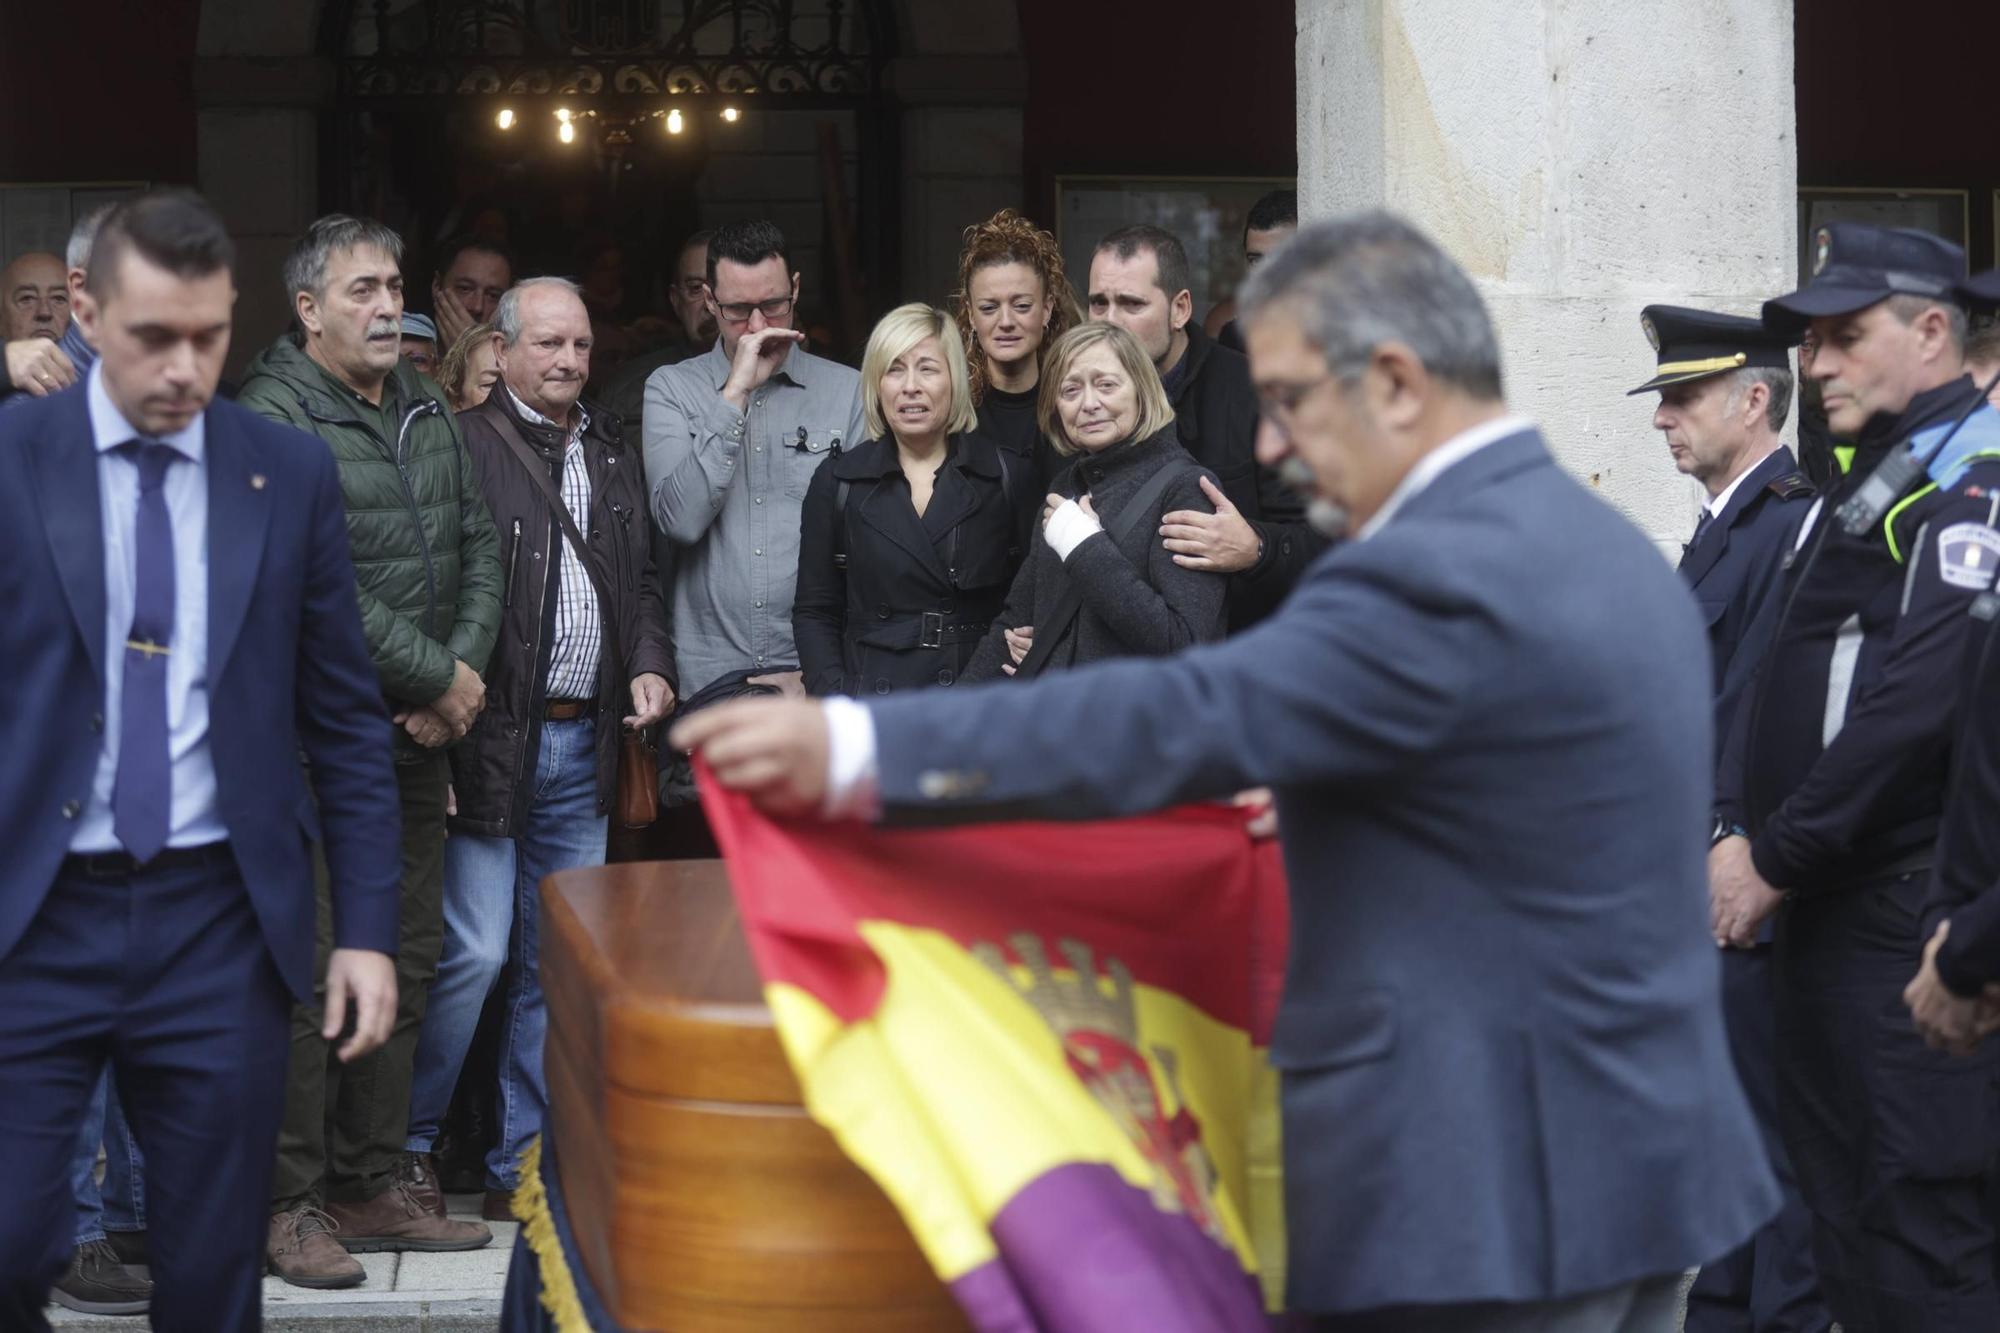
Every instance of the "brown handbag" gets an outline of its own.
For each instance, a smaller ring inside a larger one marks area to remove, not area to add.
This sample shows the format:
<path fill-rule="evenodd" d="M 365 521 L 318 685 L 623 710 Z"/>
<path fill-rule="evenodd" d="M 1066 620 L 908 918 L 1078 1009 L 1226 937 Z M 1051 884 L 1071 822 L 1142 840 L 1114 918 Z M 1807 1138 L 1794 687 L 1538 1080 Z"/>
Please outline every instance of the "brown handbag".
<path fill-rule="evenodd" d="M 503 410 L 498 415 L 499 432 L 551 507 L 561 529 L 595 588 L 609 633 L 613 653 L 621 673 L 627 661 L 617 636 L 617 618 L 610 588 L 593 563 L 584 538 L 544 466 Z M 621 732 L 617 777 L 617 817 L 621 827 L 629 829 L 645 828 L 656 821 L 658 814 L 657 753 L 645 729 L 626 729 Z"/>

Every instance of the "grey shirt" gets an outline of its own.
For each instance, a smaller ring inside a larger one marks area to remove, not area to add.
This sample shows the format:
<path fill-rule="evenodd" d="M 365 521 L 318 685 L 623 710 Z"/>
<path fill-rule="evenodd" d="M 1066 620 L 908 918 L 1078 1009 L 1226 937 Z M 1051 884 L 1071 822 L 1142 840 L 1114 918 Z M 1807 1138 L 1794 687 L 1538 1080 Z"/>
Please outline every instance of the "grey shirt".
<path fill-rule="evenodd" d="M 652 515 L 676 549 L 673 583 L 674 638 L 681 696 L 687 699 L 730 672 L 790 669 L 799 665 L 790 622 L 799 559 L 801 506 L 813 474 L 835 448 L 864 439 L 859 375 L 853 370 L 793 348 L 740 413 L 720 395 L 731 368 L 719 342 L 700 357 L 658 369 L 646 381 L 643 414 L 644 458 Z"/>

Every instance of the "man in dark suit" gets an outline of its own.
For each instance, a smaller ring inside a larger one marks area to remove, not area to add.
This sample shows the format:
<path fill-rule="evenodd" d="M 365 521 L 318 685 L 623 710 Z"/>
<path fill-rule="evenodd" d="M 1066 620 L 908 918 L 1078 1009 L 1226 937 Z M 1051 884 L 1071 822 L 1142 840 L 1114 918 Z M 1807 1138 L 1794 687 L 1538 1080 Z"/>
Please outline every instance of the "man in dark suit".
<path fill-rule="evenodd" d="M 1702 831 L 1711 778 L 1706 650 L 1691 600 L 1645 538 L 1557 468 L 1533 424 L 1505 413 L 1495 337 L 1475 287 L 1430 241 L 1379 212 L 1309 227 L 1263 264 L 1242 298 L 1264 417 L 1259 455 L 1315 494 L 1315 513 L 1352 536 L 1322 556 L 1272 618 L 1236 639 L 1162 659 L 1105 663 L 1025 685 L 889 699 L 732 704 L 689 719 L 673 735 L 768 808 L 917 820 L 1115 816 L 1267 782 L 1276 788 L 1291 889 L 1293 949 L 1271 1055 L 1282 1070 L 1290 1303 L 1329 1329 L 1654 1333 L 1672 1324 L 1679 1273 L 1733 1249 L 1772 1214 L 1778 1198 L 1723 1035 L 1715 952 L 1704 931 Z"/>
<path fill-rule="evenodd" d="M 107 1062 L 146 1162 L 155 1330 L 214 1332 L 258 1327 L 265 1220 L 293 1000 L 313 992 L 314 902 L 307 844 L 322 835 L 334 888 L 334 949 L 326 977 L 330 1038 L 353 1016 L 348 1059 L 380 1045 L 395 1014 L 397 819 L 387 717 L 362 635 L 335 465 L 318 440 L 212 399 L 230 340 L 233 248 L 217 216 L 194 195 L 168 191 L 121 204 L 101 225 L 79 311 L 101 356 L 81 386 L 0 416 L 0 659 L 5 664 L 10 706 L 0 714 L 0 847 L 0 1182 L 0 1328 L 46 1328 L 41 1306 L 67 1259 L 73 1232 L 67 1174 L 80 1119 Z"/>
<path fill-rule="evenodd" d="M 1779 438 L 1794 394 L 1786 337 L 1766 331 L 1760 320 L 1666 305 L 1645 307 L 1640 323 L 1658 358 L 1655 375 L 1631 394 L 1659 391 L 1654 419 L 1680 471 L 1700 481 L 1708 496 L 1679 566 L 1707 626 L 1713 666 L 1716 738 L 1727 737 L 1734 712 L 1769 640 L 1784 557 L 1815 492 Z M 1732 1051 L 1785 1199 L 1778 1215 L 1737 1252 L 1703 1267 L 1690 1293 L 1686 1325 L 1690 1333 L 1824 1333 L 1832 1323 L 1820 1299 L 1811 1246 L 1811 1218 L 1798 1194 L 1778 1132 L 1772 949 L 1768 929 L 1752 948 L 1726 951 L 1722 958 L 1723 1007 Z"/>

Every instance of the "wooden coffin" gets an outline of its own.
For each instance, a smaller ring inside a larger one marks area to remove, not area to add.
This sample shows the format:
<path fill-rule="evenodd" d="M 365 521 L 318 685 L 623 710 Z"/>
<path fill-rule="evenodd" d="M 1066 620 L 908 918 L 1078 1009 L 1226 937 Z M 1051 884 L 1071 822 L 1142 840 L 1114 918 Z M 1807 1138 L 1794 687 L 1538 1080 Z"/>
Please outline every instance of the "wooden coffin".
<path fill-rule="evenodd" d="M 802 1109 L 800 1092 L 777 1040 L 720 861 L 622 863 L 556 874 L 544 882 L 540 961 L 548 1006 L 546 1066 L 558 1170 L 583 1264 L 622 1327 L 675 1333 L 961 1330 L 968 1326 L 885 1196 Z"/>

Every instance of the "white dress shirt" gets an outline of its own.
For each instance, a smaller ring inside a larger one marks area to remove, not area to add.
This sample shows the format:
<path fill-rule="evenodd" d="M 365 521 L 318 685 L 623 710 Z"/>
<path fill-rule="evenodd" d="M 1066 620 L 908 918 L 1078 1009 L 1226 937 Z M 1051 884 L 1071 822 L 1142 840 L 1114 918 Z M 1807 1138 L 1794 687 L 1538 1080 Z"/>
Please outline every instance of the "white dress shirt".
<path fill-rule="evenodd" d="M 1444 471 L 1482 449 L 1511 435 L 1533 429 L 1533 422 L 1523 416 L 1507 415 L 1473 427 L 1447 440 L 1422 457 L 1404 476 L 1380 507 L 1354 534 L 1354 540 L 1365 540 L 1380 530 L 1414 497 L 1433 483 Z"/>
<path fill-rule="evenodd" d="M 174 614 L 167 668 L 168 739 L 172 790 L 167 847 L 188 848 L 225 840 L 229 835 L 216 810 L 216 782 L 208 736 L 208 503 L 204 416 L 198 414 L 186 429 L 158 438 L 181 456 L 167 468 L 161 487 L 172 527 L 175 563 Z M 111 803 L 120 748 L 123 668 L 136 597 L 135 534 L 139 489 L 137 464 L 118 449 L 141 436 L 112 402 L 103 385 L 101 362 L 88 372 L 86 399 L 96 452 L 105 560 L 105 696 L 100 750 L 90 793 L 69 848 L 79 854 L 120 851 Z"/>

